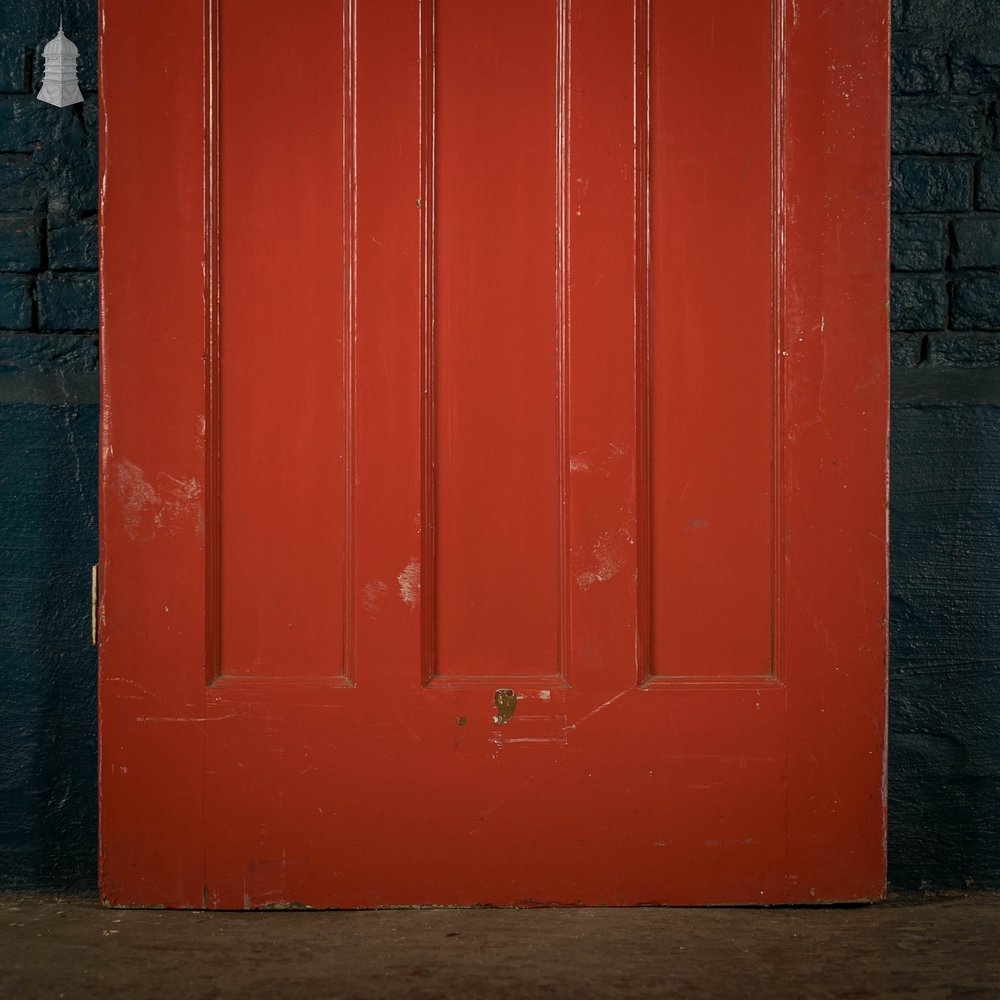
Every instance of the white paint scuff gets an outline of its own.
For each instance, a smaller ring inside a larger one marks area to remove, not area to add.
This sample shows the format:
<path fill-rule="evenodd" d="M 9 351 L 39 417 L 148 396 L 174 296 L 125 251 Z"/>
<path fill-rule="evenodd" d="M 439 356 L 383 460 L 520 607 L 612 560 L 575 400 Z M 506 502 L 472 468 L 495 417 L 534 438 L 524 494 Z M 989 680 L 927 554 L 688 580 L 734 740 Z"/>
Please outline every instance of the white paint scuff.
<path fill-rule="evenodd" d="M 397 577 L 401 600 L 413 610 L 418 606 L 420 595 L 420 564 L 418 560 L 412 559 Z"/>
<path fill-rule="evenodd" d="M 625 565 L 628 559 L 628 547 L 635 542 L 628 527 L 623 526 L 613 532 L 603 532 L 594 543 L 592 550 L 594 561 L 593 568 L 577 574 L 576 581 L 581 590 L 587 590 L 596 583 L 605 582 L 616 576 Z"/>
<path fill-rule="evenodd" d="M 195 478 L 181 479 L 162 473 L 157 473 L 155 486 L 147 480 L 141 468 L 133 462 L 123 459 L 118 462 L 114 471 L 114 486 L 120 501 L 123 525 L 129 538 L 134 540 L 141 536 L 149 537 L 159 529 L 176 529 L 193 522 L 196 532 L 203 533 L 204 525 L 200 484 Z"/>
<path fill-rule="evenodd" d="M 389 587 L 383 580 L 375 580 L 368 583 L 362 588 L 361 597 L 361 605 L 366 614 L 370 617 L 374 617 L 381 601 L 389 593 Z"/>

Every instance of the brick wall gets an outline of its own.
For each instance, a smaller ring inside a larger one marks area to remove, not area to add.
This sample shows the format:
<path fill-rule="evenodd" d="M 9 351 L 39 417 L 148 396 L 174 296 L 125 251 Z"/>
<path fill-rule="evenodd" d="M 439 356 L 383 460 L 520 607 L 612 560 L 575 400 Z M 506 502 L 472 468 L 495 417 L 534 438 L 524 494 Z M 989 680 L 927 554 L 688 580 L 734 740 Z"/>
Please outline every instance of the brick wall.
<path fill-rule="evenodd" d="M 1000 4 L 993 0 L 903 0 L 893 5 L 892 234 L 891 238 L 893 361 L 900 368 L 924 363 L 967 366 L 1000 365 L 1000 61 Z"/>
<path fill-rule="evenodd" d="M 1000 185 L 1000 0 L 893 0 L 892 237 L 891 241 L 893 398 L 891 436 L 890 577 L 889 876 L 900 887 L 1000 885 L 1000 655 Z"/>
<path fill-rule="evenodd" d="M 78 0 L 74 3 L 32 3 L 6 3 L 0 27 L 0 331 L 37 332 L 65 331 L 95 333 L 98 325 L 97 278 L 97 179 L 96 24 L 94 0 Z M 80 48 L 79 72 L 85 103 L 59 110 L 34 98 L 41 85 L 43 46 L 57 28 L 62 11 L 66 33 Z"/>
<path fill-rule="evenodd" d="M 89 635 L 90 566 L 97 558 L 96 497 L 97 435 L 97 203 L 96 0 L 8 0 L 0 4 L 0 637 L 0 887 L 68 889 L 93 886 L 96 878 L 96 659 Z M 41 49 L 57 30 L 62 13 L 67 36 L 80 48 L 79 72 L 86 103 L 59 110 L 36 100 L 43 68 Z"/>

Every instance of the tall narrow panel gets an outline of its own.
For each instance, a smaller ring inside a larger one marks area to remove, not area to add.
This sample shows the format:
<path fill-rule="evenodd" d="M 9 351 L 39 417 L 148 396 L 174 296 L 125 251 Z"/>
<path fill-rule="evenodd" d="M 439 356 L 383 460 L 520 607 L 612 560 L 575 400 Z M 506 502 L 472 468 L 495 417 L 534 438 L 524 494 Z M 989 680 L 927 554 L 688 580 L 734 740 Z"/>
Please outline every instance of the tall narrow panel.
<path fill-rule="evenodd" d="M 265 0 L 222 0 L 218 16 L 219 248 L 218 412 L 220 613 L 221 673 L 258 676 L 341 675 L 344 669 L 345 522 L 346 394 L 350 366 L 345 362 L 344 201 L 344 18 L 341 4 L 290 1 L 279 10 Z"/>
<path fill-rule="evenodd" d="M 560 510 L 558 271 L 556 264 L 558 5 L 530 0 L 486 4 L 441 0 L 436 5 L 436 92 L 433 370 L 434 386 L 434 494 L 436 550 L 433 578 L 435 641 L 434 673 L 440 676 L 552 674 L 558 669 Z"/>
<path fill-rule="evenodd" d="M 706 0 L 665 9 L 650 4 L 650 156 L 651 544 L 651 674 L 667 676 L 765 675 L 771 673 L 773 448 L 772 243 L 772 0 Z"/>

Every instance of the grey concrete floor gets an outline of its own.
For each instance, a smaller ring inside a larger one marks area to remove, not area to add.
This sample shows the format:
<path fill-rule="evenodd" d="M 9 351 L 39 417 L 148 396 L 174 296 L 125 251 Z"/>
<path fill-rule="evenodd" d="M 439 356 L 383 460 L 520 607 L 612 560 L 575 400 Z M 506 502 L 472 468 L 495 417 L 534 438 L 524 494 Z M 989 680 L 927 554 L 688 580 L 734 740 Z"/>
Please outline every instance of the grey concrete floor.
<path fill-rule="evenodd" d="M 666 997 L 885 997 L 947 998 L 1000 997 L 1000 893 L 901 896 L 874 906 L 753 909 L 474 909 L 234 913 L 109 910 L 90 899 L 0 895 L 0 996 L 5 998 L 166 997 L 195 1000 L 233 996 L 344 998 Z"/>

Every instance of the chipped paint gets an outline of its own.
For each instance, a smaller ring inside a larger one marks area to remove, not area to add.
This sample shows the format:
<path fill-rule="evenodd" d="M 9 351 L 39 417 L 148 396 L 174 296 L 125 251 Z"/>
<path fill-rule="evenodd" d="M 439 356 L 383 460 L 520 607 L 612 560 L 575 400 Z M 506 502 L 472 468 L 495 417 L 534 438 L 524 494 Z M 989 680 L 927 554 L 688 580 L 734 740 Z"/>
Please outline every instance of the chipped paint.
<path fill-rule="evenodd" d="M 418 606 L 420 595 L 420 564 L 418 560 L 414 559 L 407 565 L 397 577 L 397 581 L 401 600 L 412 610 Z"/>
<path fill-rule="evenodd" d="M 508 723 L 515 712 L 517 699 L 513 689 L 496 689 L 494 697 L 494 702 L 496 709 L 496 713 L 493 717 L 494 724 L 503 725 Z"/>

